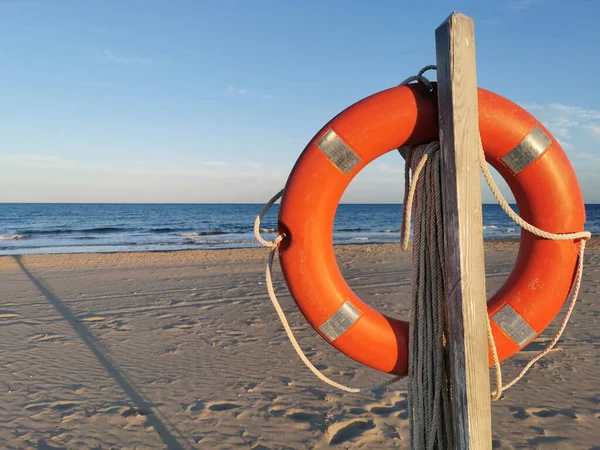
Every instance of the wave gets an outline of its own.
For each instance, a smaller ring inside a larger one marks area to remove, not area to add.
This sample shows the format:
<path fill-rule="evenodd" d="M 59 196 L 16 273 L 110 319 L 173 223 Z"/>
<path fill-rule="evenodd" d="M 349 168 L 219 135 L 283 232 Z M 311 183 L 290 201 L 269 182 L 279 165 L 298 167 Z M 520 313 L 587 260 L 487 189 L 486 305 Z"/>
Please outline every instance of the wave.
<path fill-rule="evenodd" d="M 353 232 L 366 231 L 361 228 L 342 228 L 334 231 L 345 232 Z"/>
<path fill-rule="evenodd" d="M 485 230 L 492 229 L 498 229 L 498 227 L 494 225 L 486 225 L 488 226 L 483 226 L 484 231 Z"/>
<path fill-rule="evenodd" d="M 50 249 L 57 248 L 64 249 L 93 248 L 116 247 L 116 248 L 137 246 L 138 245 L 147 245 L 145 244 L 140 244 L 136 242 L 123 242 L 121 243 L 102 243 L 88 244 L 84 243 L 78 244 L 73 243 L 65 245 L 60 245 L 56 246 L 52 245 L 30 245 L 8 246 L 0 246 L 0 251 L 7 250 L 20 250 L 24 249 L 28 250 L 37 249 Z M 125 249 L 117 251 L 126 251 Z"/>
<path fill-rule="evenodd" d="M 28 236 L 25 235 L 17 234 L 13 235 L 0 236 L 0 241 L 9 240 L 19 240 L 24 239 Z"/>
<path fill-rule="evenodd" d="M 364 241 L 369 240 L 369 238 L 367 237 L 356 237 L 351 240 Z"/>
<path fill-rule="evenodd" d="M 100 234 L 105 233 L 110 233 L 126 231 L 133 231 L 135 230 L 130 228 L 112 227 L 95 227 L 97 228 L 77 229 L 61 229 L 39 230 L 34 229 L 21 231 L 20 233 L 27 235 L 40 235 L 61 234 L 84 233 L 96 233 Z"/>
<path fill-rule="evenodd" d="M 174 228 L 165 227 L 163 228 L 154 228 L 150 230 L 150 232 L 159 233 L 166 233 L 178 231 L 178 230 Z"/>
<path fill-rule="evenodd" d="M 228 233 L 221 231 L 205 231 L 203 232 L 182 233 L 178 233 L 177 236 L 186 237 L 191 237 L 208 236 L 221 235 L 228 234 Z"/>
<path fill-rule="evenodd" d="M 260 231 L 264 233 L 273 233 L 277 231 L 277 229 L 273 228 L 261 228 Z"/>
<path fill-rule="evenodd" d="M 216 240 L 205 240 L 201 241 L 187 240 L 182 242 L 174 243 L 169 243 L 165 245 L 167 245 L 190 246 L 188 245 L 207 246 L 215 245 L 240 244 L 253 244 L 256 242 L 252 240 L 237 240 L 223 240 L 222 241 Z"/>
<path fill-rule="evenodd" d="M 382 231 L 385 233 L 396 233 L 400 232 L 400 229 L 387 229 Z"/>

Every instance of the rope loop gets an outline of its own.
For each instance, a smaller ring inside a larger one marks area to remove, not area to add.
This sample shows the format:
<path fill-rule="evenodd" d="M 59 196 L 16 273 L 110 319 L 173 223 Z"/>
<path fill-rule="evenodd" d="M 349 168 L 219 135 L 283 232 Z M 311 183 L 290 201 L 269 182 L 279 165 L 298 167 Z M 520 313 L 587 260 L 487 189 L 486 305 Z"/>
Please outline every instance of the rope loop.
<path fill-rule="evenodd" d="M 285 234 L 278 235 L 273 241 L 268 241 L 263 238 L 260 233 L 260 224 L 262 219 L 276 201 L 283 196 L 284 190 L 282 189 L 270 199 L 257 216 L 255 220 L 254 229 L 254 235 L 258 242 L 264 246 L 272 249 L 277 248 L 278 244 L 286 237 Z"/>
<path fill-rule="evenodd" d="M 284 190 L 282 189 L 267 203 L 256 217 L 254 227 L 254 234 L 257 240 L 264 246 L 269 248 L 265 277 L 269 297 L 274 307 L 283 326 L 289 340 L 297 354 L 303 362 L 317 378 L 329 385 L 341 390 L 352 393 L 369 392 L 392 384 L 400 380 L 403 377 L 398 376 L 379 382 L 373 385 L 356 388 L 352 388 L 336 382 L 325 375 L 312 364 L 299 345 L 278 300 L 274 289 L 272 277 L 272 268 L 278 245 L 286 236 L 285 234 L 280 234 L 272 241 L 268 241 L 263 238 L 260 233 L 260 224 L 262 219 L 276 201 L 283 196 Z"/>
<path fill-rule="evenodd" d="M 431 82 L 422 74 L 430 70 L 436 70 L 436 65 L 427 65 L 420 70 L 417 75 L 409 77 L 399 84 L 399 86 L 403 86 L 416 81 L 422 83 L 427 88 L 429 92 L 433 92 L 433 86 Z"/>

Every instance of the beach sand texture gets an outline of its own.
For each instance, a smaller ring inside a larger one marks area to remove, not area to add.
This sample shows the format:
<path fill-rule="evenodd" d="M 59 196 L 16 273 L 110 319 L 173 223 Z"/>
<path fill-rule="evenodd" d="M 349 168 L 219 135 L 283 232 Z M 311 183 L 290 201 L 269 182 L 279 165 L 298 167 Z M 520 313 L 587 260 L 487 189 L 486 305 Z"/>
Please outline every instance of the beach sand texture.
<path fill-rule="evenodd" d="M 266 449 L 355 448 L 376 449 L 407 448 L 406 381 L 369 394 L 346 394 L 321 383 L 306 369 L 294 352 L 266 294 L 264 275 L 266 249 L 0 257 L 0 449 L 177 449 L 243 448 Z M 600 449 L 600 253 L 593 241 L 586 257 L 586 268 L 580 299 L 567 330 L 554 351 L 535 366 L 521 382 L 505 393 L 505 398 L 493 404 L 494 449 Z M 410 284 L 410 253 L 401 254 L 397 244 L 336 246 L 339 264 L 348 282 L 363 299 L 386 314 L 408 317 Z M 334 350 L 311 329 L 288 296 L 277 262 L 274 284 L 302 347 L 321 371 L 334 379 L 353 386 L 368 385 L 387 376 L 360 366 Z M 516 257 L 517 242 L 486 243 L 487 291 L 492 294 L 506 278 Z M 556 328 L 556 322 L 536 341 L 503 365 L 506 381 L 546 343 Z"/>

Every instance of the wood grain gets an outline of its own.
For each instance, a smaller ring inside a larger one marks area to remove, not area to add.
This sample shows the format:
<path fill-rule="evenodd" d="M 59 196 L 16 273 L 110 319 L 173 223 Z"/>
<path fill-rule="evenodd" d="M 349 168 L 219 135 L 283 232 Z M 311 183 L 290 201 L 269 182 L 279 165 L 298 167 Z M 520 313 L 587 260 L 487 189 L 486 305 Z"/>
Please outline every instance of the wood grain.
<path fill-rule="evenodd" d="M 481 192 L 478 157 L 479 134 L 474 32 L 473 20 L 455 11 L 436 31 L 436 53 L 437 65 L 439 121 L 442 163 L 442 179 L 446 269 L 446 297 L 448 313 L 448 331 L 453 400 L 452 407 L 455 448 L 459 450 L 477 450 L 492 449 L 490 389 L 486 324 L 487 318 L 482 220 Z"/>

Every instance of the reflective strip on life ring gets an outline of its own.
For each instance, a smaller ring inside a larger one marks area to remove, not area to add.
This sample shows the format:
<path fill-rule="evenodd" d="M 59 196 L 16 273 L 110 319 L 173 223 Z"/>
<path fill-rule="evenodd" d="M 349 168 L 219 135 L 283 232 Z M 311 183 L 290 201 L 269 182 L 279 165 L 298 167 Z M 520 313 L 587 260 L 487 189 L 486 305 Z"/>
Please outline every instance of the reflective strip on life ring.
<path fill-rule="evenodd" d="M 287 182 L 279 211 L 279 232 L 287 234 L 279 248 L 280 262 L 287 285 L 299 309 L 314 329 L 335 348 L 362 364 L 384 372 L 400 375 L 407 374 L 408 356 L 408 323 L 382 314 L 364 303 L 350 288 L 341 274 L 334 255 L 332 231 L 338 203 L 350 182 L 367 164 L 387 152 L 409 144 L 420 144 L 438 140 L 437 97 L 419 84 L 388 89 L 361 100 L 336 116 L 312 139 L 299 158 Z M 479 88 L 479 128 L 487 161 L 503 176 L 515 197 L 521 218 L 542 229 L 556 234 L 582 230 L 585 220 L 584 204 L 576 176 L 562 148 L 544 126 L 522 108 L 497 94 Z M 512 356 L 543 331 L 557 314 L 567 297 L 574 280 L 579 244 L 574 241 L 555 241 L 539 238 L 523 230 L 517 260 L 506 282 L 488 301 L 488 311 L 500 361 Z"/>

